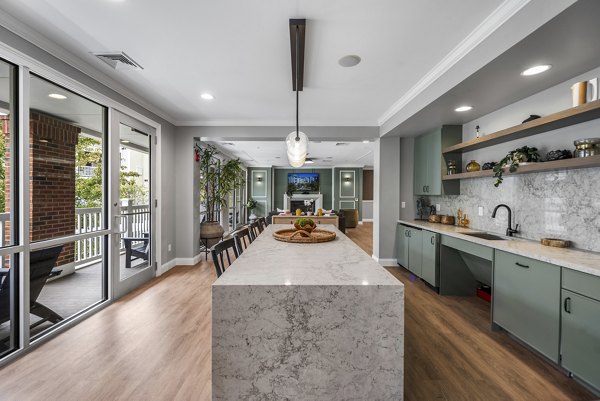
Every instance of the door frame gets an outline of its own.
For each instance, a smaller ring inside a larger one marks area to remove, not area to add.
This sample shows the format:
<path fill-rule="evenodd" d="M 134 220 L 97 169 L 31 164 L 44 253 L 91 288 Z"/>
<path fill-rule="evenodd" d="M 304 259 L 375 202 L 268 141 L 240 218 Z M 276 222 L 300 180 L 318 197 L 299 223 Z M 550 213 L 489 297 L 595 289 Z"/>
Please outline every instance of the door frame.
<path fill-rule="evenodd" d="M 157 136 L 154 128 L 126 114 L 115 109 L 111 109 L 109 121 L 111 135 L 109 142 L 109 224 L 111 232 L 109 243 L 109 275 L 111 300 L 115 300 L 137 288 L 155 277 L 157 273 L 158 257 L 157 249 L 159 245 L 157 238 L 159 232 L 157 228 L 158 201 L 156 197 L 157 190 L 156 175 L 157 170 L 156 153 Z M 119 224 L 121 220 L 120 199 L 120 170 L 121 166 L 120 153 L 120 124 L 124 124 L 149 136 L 150 150 L 150 192 L 149 196 L 150 218 L 150 249 L 149 266 L 132 276 L 122 280 L 120 272 L 120 237 Z"/>

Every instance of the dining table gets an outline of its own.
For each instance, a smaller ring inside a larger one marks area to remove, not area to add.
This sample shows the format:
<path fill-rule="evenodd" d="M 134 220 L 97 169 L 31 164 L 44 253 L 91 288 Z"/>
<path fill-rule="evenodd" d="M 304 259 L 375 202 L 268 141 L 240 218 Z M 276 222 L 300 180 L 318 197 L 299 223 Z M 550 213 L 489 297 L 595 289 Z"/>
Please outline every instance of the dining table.
<path fill-rule="evenodd" d="M 273 232 L 293 227 L 288 224 L 271 224 L 258 236 L 212 285 L 212 400 L 401 400 L 403 395 L 404 349 L 404 285 L 332 224 L 317 227 L 337 234 L 333 241 L 320 243 L 294 243 L 275 240 Z"/>

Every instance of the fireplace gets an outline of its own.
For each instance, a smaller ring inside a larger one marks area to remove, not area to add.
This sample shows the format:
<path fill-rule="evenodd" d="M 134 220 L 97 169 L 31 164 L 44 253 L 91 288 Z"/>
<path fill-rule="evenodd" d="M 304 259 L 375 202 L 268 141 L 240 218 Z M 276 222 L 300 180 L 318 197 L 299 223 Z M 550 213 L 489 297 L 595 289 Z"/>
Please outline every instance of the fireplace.
<path fill-rule="evenodd" d="M 305 200 L 291 200 L 291 207 L 290 209 L 293 214 L 297 208 L 301 209 L 303 211 L 307 211 L 307 210 L 314 213 L 316 212 L 315 205 L 316 207 L 316 202 L 313 202 L 311 206 L 305 206 L 304 201 Z"/>
<path fill-rule="evenodd" d="M 294 194 L 290 196 L 286 194 L 283 195 L 283 202 L 285 210 L 288 210 L 292 212 L 299 208 L 303 211 L 305 211 L 304 200 L 313 200 L 312 207 L 309 207 L 309 211 L 315 212 L 319 208 L 323 208 L 323 195 L 319 193 L 320 194 Z"/>

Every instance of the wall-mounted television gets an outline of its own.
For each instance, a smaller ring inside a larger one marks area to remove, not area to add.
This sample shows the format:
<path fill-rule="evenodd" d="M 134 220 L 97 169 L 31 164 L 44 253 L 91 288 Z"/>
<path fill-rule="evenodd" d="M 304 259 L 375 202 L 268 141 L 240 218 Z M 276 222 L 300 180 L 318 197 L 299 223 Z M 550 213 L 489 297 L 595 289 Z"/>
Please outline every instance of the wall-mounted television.
<path fill-rule="evenodd" d="M 295 192 L 319 192 L 319 173 L 288 173 L 288 191 Z"/>

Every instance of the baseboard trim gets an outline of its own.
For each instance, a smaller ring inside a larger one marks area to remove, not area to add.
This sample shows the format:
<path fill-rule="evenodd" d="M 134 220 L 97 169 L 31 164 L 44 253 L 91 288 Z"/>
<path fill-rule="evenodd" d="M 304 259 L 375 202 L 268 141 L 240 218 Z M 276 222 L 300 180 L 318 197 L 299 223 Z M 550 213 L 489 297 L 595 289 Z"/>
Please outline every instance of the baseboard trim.
<path fill-rule="evenodd" d="M 362 224 L 364 222 L 373 222 L 373 219 L 366 219 L 366 218 L 362 220 L 361 223 Z"/>
<path fill-rule="evenodd" d="M 200 253 L 192 258 L 179 258 L 175 259 L 176 261 L 176 265 L 181 265 L 192 266 L 198 264 L 203 258 L 204 253 Z"/>
<path fill-rule="evenodd" d="M 380 258 L 374 255 L 372 255 L 372 258 L 378 263 L 382 266 L 396 266 L 397 264 L 397 259 L 395 258 Z"/>
<path fill-rule="evenodd" d="M 167 262 L 168 263 L 163 264 L 157 269 L 156 276 L 159 276 L 165 273 L 177 265 L 177 260 L 178 259 L 174 258 Z"/>

